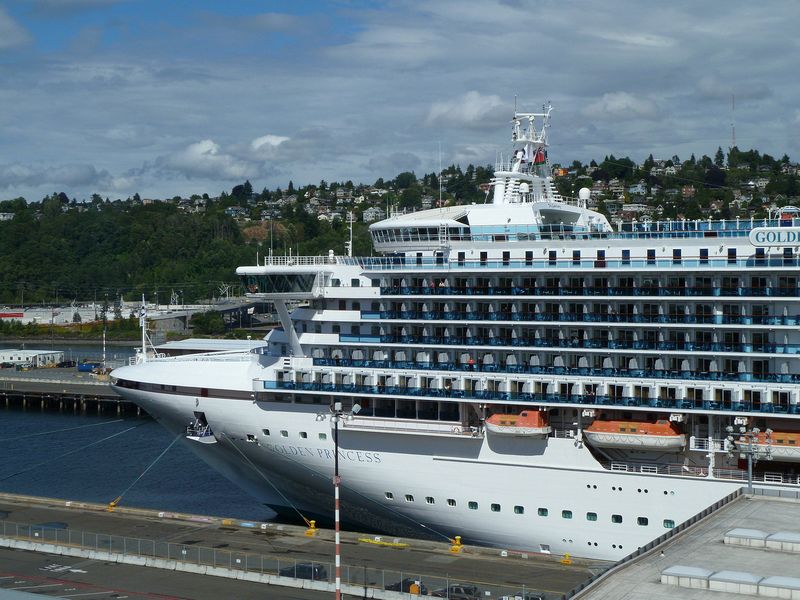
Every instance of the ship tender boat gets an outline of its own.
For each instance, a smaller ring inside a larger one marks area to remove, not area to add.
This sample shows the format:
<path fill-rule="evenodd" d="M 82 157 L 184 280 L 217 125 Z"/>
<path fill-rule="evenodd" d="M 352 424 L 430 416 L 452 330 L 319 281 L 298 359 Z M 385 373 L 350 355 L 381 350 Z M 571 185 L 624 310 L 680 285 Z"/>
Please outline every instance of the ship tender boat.
<path fill-rule="evenodd" d="M 503 435 L 538 437 L 545 437 L 551 433 L 552 429 L 548 424 L 547 419 L 547 413 L 536 411 L 521 411 L 518 415 L 514 414 L 494 414 L 485 420 L 485 427 L 487 431 L 494 434 Z"/>
<path fill-rule="evenodd" d="M 623 420 L 614 420 L 608 421 L 596 420 L 583 431 L 587 441 L 593 446 L 600 448 L 640 449 L 657 450 L 668 452 L 678 452 L 686 445 L 686 437 L 678 428 L 676 424 L 664 419 L 660 419 L 654 422 Z"/>
<path fill-rule="evenodd" d="M 343 517 L 350 526 L 402 535 L 462 536 L 465 543 L 618 560 L 740 488 L 748 479 L 738 460 L 749 452 L 754 459 L 753 484 L 774 491 L 800 490 L 793 439 L 773 433 L 771 443 L 742 444 L 728 440 L 727 429 L 794 431 L 800 424 L 799 210 L 785 206 L 770 219 L 674 220 L 611 223 L 591 206 L 590 191 L 582 188 L 577 198 L 564 198 L 555 189 L 546 152 L 551 111 L 514 113 L 509 154 L 498 159 L 486 203 L 396 214 L 369 227 L 377 256 L 273 256 L 236 270 L 250 299 L 273 303 L 281 323 L 255 350 L 175 357 L 150 357 L 112 372 L 112 386 L 177 435 L 198 418 L 213 431 L 214 444 L 186 442 L 203 460 L 282 515 L 331 520 L 336 423 Z M 516 435 L 526 426 L 502 424 L 523 411 L 545 417 L 536 436 Z M 664 421 L 679 424 L 679 430 L 620 431 L 621 424 Z M 602 429 L 616 422 L 617 432 Z"/>
<path fill-rule="evenodd" d="M 772 460 L 777 460 L 793 462 L 800 462 L 800 433 L 796 432 L 776 432 L 769 430 L 765 432 L 759 433 L 753 444 L 762 455 L 769 456 Z"/>

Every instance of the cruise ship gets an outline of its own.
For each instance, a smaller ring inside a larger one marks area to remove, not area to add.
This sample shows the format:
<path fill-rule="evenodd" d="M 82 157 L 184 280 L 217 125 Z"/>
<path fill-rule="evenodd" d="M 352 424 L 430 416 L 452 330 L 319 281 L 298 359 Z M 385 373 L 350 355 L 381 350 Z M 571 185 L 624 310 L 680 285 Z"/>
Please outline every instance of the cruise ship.
<path fill-rule="evenodd" d="M 766 219 L 613 222 L 588 207 L 589 189 L 570 199 L 556 192 L 547 158 L 550 106 L 539 112 L 514 112 L 509 153 L 499 158 L 485 203 L 444 207 L 391 217 L 369 226 L 376 256 L 272 256 L 236 270 L 251 298 L 273 302 L 281 322 L 256 349 L 176 357 L 141 354 L 138 363 L 114 370 L 111 385 L 188 443 L 212 467 L 283 515 L 332 521 L 336 423 L 343 520 L 352 527 L 401 535 L 461 538 L 468 544 L 612 560 L 624 557 L 742 486 L 800 490 L 800 331 L 799 259 L 800 217 L 790 206 Z"/>

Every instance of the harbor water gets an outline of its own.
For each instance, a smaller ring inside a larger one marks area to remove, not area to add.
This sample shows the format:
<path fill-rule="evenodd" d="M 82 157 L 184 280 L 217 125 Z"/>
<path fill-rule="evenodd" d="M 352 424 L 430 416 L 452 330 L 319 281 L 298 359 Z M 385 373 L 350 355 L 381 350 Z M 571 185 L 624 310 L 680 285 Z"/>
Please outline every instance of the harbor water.
<path fill-rule="evenodd" d="M 131 416 L 122 420 L 114 414 L 80 414 L 0 408 L 0 492 L 104 503 L 111 501 L 124 492 L 120 505 L 261 521 L 273 518 L 274 513 L 218 474 L 192 453 L 182 438 L 170 447 L 175 438 L 154 421 Z M 169 447 L 168 451 L 136 482 L 137 478 Z"/>

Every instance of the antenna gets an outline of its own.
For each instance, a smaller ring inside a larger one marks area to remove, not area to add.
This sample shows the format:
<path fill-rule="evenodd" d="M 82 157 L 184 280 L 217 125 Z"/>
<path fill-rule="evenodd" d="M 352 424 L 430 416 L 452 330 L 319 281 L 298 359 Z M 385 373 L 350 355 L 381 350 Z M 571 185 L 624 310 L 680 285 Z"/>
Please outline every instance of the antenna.
<path fill-rule="evenodd" d="M 735 122 L 735 94 L 731 94 L 731 127 L 732 143 L 731 148 L 736 147 Z"/>
<path fill-rule="evenodd" d="M 516 116 L 517 108 L 517 96 L 515 93 L 514 98 L 514 112 Z"/>
<path fill-rule="evenodd" d="M 439 192 L 439 198 L 438 205 L 440 209 L 442 206 L 442 155 L 441 142 L 440 140 L 438 145 L 439 155 L 439 172 L 438 176 Z"/>

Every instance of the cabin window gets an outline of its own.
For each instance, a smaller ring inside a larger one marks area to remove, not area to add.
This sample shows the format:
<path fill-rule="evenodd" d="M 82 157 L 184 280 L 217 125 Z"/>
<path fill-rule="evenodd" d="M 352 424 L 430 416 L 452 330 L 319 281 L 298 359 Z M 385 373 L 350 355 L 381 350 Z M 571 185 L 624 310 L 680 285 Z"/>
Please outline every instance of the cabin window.
<path fill-rule="evenodd" d="M 597 250 L 596 257 L 596 261 L 595 266 L 601 268 L 606 266 L 606 250 Z"/>
<path fill-rule="evenodd" d="M 427 498 L 426 496 L 426 503 L 431 505 L 434 504 L 435 504 L 435 499 L 432 497 L 428 496 Z"/>
<path fill-rule="evenodd" d="M 675 248 L 673 249 L 673 253 L 672 260 L 673 264 L 680 264 L 682 260 L 682 252 L 680 248 Z"/>
<path fill-rule="evenodd" d="M 793 261 L 793 252 L 792 248 L 788 247 L 783 249 L 783 261 L 784 265 L 791 265 Z"/>
<path fill-rule="evenodd" d="M 280 433 L 281 437 L 285 437 L 284 438 L 288 437 L 288 431 L 286 430 L 281 430 Z"/>
<path fill-rule="evenodd" d="M 525 265 L 528 266 L 532 266 L 533 262 L 533 251 L 526 251 L 525 254 Z"/>
<path fill-rule="evenodd" d="M 572 519 L 573 515 L 572 511 L 570 510 L 562 510 L 562 518 L 567 519 Z"/>
<path fill-rule="evenodd" d="M 547 517 L 549 512 L 547 508 L 541 508 L 541 507 L 537 509 L 537 512 L 538 516 Z"/>
<path fill-rule="evenodd" d="M 649 519 L 646 517 L 638 517 L 637 520 L 637 524 L 640 526 L 647 526 L 649 523 Z"/>
<path fill-rule="evenodd" d="M 262 429 L 262 433 L 266 436 L 269 436 L 270 434 L 270 430 L 268 429 Z"/>
<path fill-rule="evenodd" d="M 496 503 L 492 503 L 491 506 L 491 511 L 494 512 L 500 512 L 501 510 L 501 505 Z"/>
<path fill-rule="evenodd" d="M 709 260 L 709 250 L 706 248 L 701 248 L 699 258 L 700 256 L 700 263 L 701 265 L 708 264 Z"/>
<path fill-rule="evenodd" d="M 675 527 L 675 523 L 674 520 L 670 519 L 665 519 L 664 518 L 663 523 L 664 528 L 670 529 Z"/>
<path fill-rule="evenodd" d="M 587 511 L 586 516 L 587 521 L 597 521 L 598 517 L 597 513 L 593 512 L 588 512 Z"/>
<path fill-rule="evenodd" d="M 557 262 L 557 253 L 555 250 L 552 250 L 548 251 L 548 261 L 551 266 L 555 266 Z"/>
<path fill-rule="evenodd" d="M 652 265 L 656 264 L 656 253 L 655 249 L 647 249 L 647 263 L 648 265 Z"/>
<path fill-rule="evenodd" d="M 508 266 L 510 263 L 510 252 L 506 251 L 503 251 L 502 256 L 502 262 L 503 266 Z"/>
<path fill-rule="evenodd" d="M 327 438 L 327 434 L 325 433 L 319 433 L 318 436 L 320 440 L 326 440 Z"/>
<path fill-rule="evenodd" d="M 302 431 L 298 433 L 301 439 L 307 439 L 308 435 L 307 432 Z"/>
<path fill-rule="evenodd" d="M 572 259 L 573 264 L 578 265 L 580 265 L 581 259 L 581 251 L 579 250 L 573 250 Z"/>
<path fill-rule="evenodd" d="M 480 252 L 480 257 L 479 255 L 480 261 L 480 266 L 486 266 L 488 262 L 488 253 L 486 252 Z"/>
<path fill-rule="evenodd" d="M 478 508 L 478 503 L 475 501 L 469 501 L 468 504 L 468 508 L 471 510 L 477 510 Z"/>
<path fill-rule="evenodd" d="M 393 500 L 394 497 L 392 492 L 387 491 L 386 493 L 385 491 L 385 498 L 389 500 Z"/>
<path fill-rule="evenodd" d="M 465 252 L 458 252 L 457 255 L 457 262 L 458 266 L 464 266 L 465 264 Z"/>
<path fill-rule="evenodd" d="M 621 259 L 622 265 L 630 265 L 630 249 L 623 249 L 622 252 Z"/>
<path fill-rule="evenodd" d="M 357 278 L 352 278 L 351 281 L 351 287 L 360 287 L 360 280 Z"/>
<path fill-rule="evenodd" d="M 408 502 L 414 502 L 414 496 L 410 494 L 406 494 L 405 497 L 405 501 Z"/>
<path fill-rule="evenodd" d="M 728 248 L 727 253 L 727 260 L 728 264 L 736 264 L 737 260 L 737 255 L 736 248 Z"/>
<path fill-rule="evenodd" d="M 423 264 L 423 260 L 422 258 L 423 254 L 421 252 L 417 252 L 416 255 L 416 263 L 417 265 L 421 265 Z"/>
<path fill-rule="evenodd" d="M 517 505 L 518 506 L 514 506 L 514 513 L 517 514 L 524 514 L 525 509 L 524 508 L 523 506 Z"/>
<path fill-rule="evenodd" d="M 612 523 L 618 524 L 623 522 L 623 520 L 622 515 L 617 514 L 613 514 L 611 518 Z"/>
<path fill-rule="evenodd" d="M 448 506 L 453 507 L 455 507 L 457 504 L 456 500 L 451 498 L 447 500 L 447 502 Z"/>

